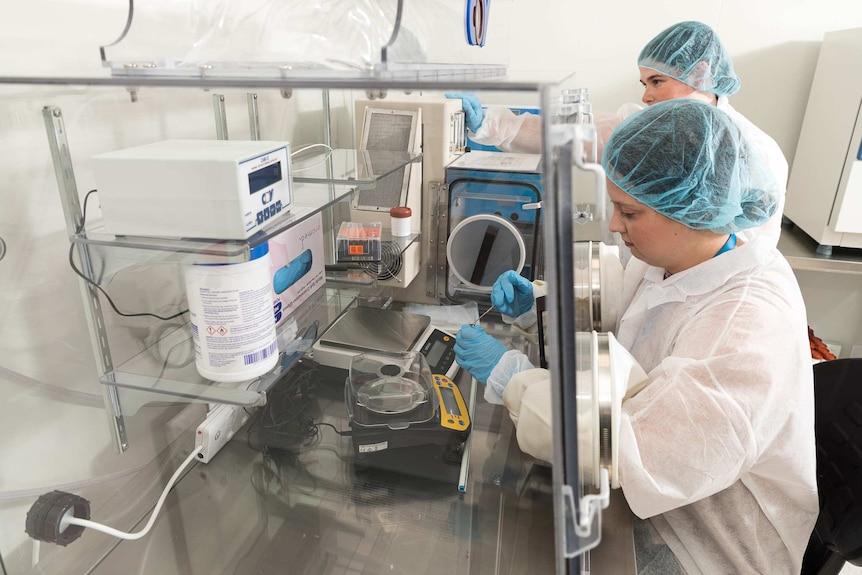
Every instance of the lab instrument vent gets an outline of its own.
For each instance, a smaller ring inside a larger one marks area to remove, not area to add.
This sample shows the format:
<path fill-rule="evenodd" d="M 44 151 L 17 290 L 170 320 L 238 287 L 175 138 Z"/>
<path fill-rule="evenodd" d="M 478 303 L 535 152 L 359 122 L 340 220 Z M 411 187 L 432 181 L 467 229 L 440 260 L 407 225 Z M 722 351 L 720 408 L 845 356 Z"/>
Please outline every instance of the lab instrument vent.
<path fill-rule="evenodd" d="M 379 262 L 363 262 L 361 266 L 364 272 L 381 281 L 396 279 L 402 268 L 403 264 L 401 250 L 396 242 L 384 241 L 381 245 L 381 258 Z"/>

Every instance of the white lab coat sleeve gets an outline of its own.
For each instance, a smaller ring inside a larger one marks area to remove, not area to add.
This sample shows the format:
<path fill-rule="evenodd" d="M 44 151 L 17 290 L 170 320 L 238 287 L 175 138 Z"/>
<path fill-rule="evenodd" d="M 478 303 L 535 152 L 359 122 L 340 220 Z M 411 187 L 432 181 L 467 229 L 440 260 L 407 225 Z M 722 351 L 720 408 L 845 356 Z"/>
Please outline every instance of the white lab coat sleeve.
<path fill-rule="evenodd" d="M 596 112 L 594 115 L 594 124 L 596 127 L 598 142 L 598 158 L 601 159 L 604 147 L 615 129 L 620 123 L 633 114 L 643 109 L 643 106 L 633 103 L 628 103 L 619 107 L 616 112 L 612 113 L 608 112 Z"/>
<path fill-rule="evenodd" d="M 477 133 L 470 132 L 471 139 L 480 144 L 495 146 L 506 152 L 536 154 L 541 153 L 541 117 L 535 114 L 525 113 L 517 115 L 504 106 L 488 106 L 485 111 L 485 117 Z"/>
<path fill-rule="evenodd" d="M 537 368 L 520 372 L 513 376 L 503 393 L 503 401 L 516 428 L 516 438 L 522 451 L 540 460 L 551 462 L 553 454 L 551 407 L 551 385 L 550 374 L 546 369 Z"/>
<path fill-rule="evenodd" d="M 498 404 L 503 404 L 502 394 L 512 378 L 518 373 L 535 368 L 525 354 L 517 350 L 508 350 L 500 359 L 491 372 L 486 383 L 484 397 L 489 403 Z"/>
<path fill-rule="evenodd" d="M 517 115 L 504 106 L 488 106 L 485 111 L 485 118 L 477 133 L 470 132 L 470 137 L 479 144 L 494 146 L 506 152 L 536 154 L 542 153 L 542 121 L 539 115 L 527 113 Z M 615 113 L 594 113 L 594 122 L 597 128 L 598 146 L 598 159 L 600 159 L 605 144 L 616 126 L 629 116 L 643 107 L 633 103 L 628 103 L 619 107 Z"/>

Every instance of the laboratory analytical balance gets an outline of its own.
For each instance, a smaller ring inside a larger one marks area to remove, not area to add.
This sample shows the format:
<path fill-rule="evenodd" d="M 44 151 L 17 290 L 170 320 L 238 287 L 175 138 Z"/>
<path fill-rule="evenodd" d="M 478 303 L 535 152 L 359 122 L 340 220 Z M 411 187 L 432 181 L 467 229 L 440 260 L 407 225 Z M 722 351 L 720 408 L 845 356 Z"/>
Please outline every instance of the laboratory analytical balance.
<path fill-rule="evenodd" d="M 322 365 L 347 370 L 344 396 L 351 430 L 355 465 L 359 468 L 374 468 L 447 481 L 459 478 L 463 447 L 471 428 L 470 414 L 459 387 L 450 379 L 457 374 L 458 367 L 454 360 L 455 337 L 431 325 L 429 316 L 373 308 L 353 307 L 334 323 L 314 346 L 314 359 Z"/>
<path fill-rule="evenodd" d="M 364 307 L 355 307 L 350 309 L 333 323 L 313 347 L 314 360 L 320 365 L 348 371 L 353 356 L 363 353 L 401 354 L 419 350 L 424 355 L 432 373 L 454 378 L 460 368 L 455 361 L 454 347 L 455 337 L 432 325 L 429 316 L 392 310 Z"/>

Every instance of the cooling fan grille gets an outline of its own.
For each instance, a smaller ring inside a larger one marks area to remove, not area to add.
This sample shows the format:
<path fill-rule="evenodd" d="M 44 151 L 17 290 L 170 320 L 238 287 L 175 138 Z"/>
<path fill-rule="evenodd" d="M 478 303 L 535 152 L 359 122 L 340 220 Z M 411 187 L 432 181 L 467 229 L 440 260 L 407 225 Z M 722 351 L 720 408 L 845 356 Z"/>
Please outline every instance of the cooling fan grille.
<path fill-rule="evenodd" d="M 381 242 L 381 260 L 378 262 L 364 262 L 360 265 L 364 272 L 380 281 L 396 279 L 402 268 L 403 263 L 401 251 L 397 243 L 386 241 Z"/>

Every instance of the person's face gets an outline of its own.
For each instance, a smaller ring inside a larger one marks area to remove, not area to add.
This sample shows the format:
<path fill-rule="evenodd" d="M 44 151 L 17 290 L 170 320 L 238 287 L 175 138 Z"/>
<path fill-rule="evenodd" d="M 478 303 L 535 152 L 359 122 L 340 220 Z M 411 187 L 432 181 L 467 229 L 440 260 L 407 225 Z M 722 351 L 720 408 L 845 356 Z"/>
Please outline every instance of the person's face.
<path fill-rule="evenodd" d="M 648 264 L 666 269 L 673 274 L 688 267 L 686 263 L 689 254 L 684 253 L 691 244 L 693 230 L 684 225 L 661 214 L 627 194 L 607 179 L 607 192 L 613 206 L 613 211 L 609 225 L 610 232 L 619 233 L 626 246 L 631 250 L 632 255 Z"/>
<path fill-rule="evenodd" d="M 640 81 L 644 88 L 644 92 L 642 100 L 647 106 L 660 102 L 680 98 L 684 98 L 696 96 L 697 90 L 682 82 L 651 69 L 640 67 Z"/>

